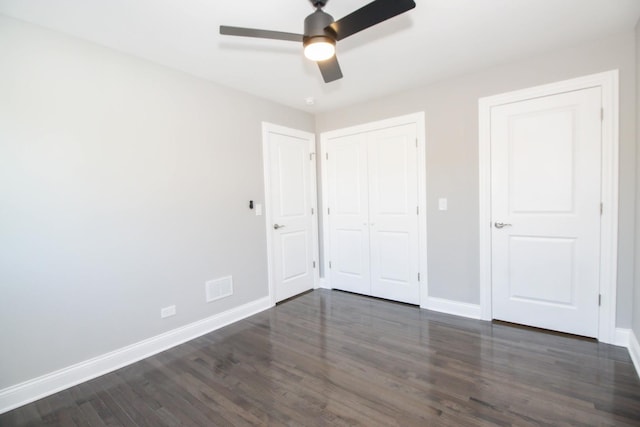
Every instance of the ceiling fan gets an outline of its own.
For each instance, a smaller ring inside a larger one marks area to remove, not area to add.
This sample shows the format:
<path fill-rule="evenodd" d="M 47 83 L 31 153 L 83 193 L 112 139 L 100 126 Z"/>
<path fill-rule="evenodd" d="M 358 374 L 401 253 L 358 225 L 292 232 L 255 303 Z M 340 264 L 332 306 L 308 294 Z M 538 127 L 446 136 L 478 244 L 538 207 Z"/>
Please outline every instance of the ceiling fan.
<path fill-rule="evenodd" d="M 220 25 L 220 34 L 225 35 L 239 36 L 302 42 L 305 56 L 317 63 L 326 84 L 343 77 L 335 52 L 336 42 L 414 8 L 417 4 L 412 0 L 375 0 L 337 21 L 330 15 L 321 10 L 329 0 L 310 0 L 316 10 L 304 20 L 304 34 L 291 33 Z"/>

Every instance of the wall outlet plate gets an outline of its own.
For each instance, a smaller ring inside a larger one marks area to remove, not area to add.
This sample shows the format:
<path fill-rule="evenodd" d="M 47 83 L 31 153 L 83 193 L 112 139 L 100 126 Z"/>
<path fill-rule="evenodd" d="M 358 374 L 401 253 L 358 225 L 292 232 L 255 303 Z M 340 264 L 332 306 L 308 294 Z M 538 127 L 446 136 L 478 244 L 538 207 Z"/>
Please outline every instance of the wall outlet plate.
<path fill-rule="evenodd" d="M 167 307 L 161 308 L 161 318 L 165 318 L 167 317 L 174 316 L 176 313 L 176 306 L 174 305 L 172 305 Z"/>

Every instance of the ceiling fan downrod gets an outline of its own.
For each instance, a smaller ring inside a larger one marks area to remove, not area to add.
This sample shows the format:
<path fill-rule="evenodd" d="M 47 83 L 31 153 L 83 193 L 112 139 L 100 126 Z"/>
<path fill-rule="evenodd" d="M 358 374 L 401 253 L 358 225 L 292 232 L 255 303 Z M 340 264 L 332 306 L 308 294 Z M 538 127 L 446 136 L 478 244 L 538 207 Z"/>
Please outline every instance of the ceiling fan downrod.
<path fill-rule="evenodd" d="M 323 8 L 326 4 L 328 0 L 310 0 L 310 1 L 315 8 L 319 9 Z"/>

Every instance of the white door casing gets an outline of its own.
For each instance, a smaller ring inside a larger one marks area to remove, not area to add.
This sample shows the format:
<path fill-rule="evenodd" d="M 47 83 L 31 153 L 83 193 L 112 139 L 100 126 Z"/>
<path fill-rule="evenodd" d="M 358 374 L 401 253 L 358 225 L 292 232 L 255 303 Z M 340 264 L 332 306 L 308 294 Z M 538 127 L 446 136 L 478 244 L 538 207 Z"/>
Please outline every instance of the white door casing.
<path fill-rule="evenodd" d="M 268 254 L 270 293 L 273 304 L 318 286 L 317 259 L 317 224 L 315 178 L 315 138 L 312 134 L 263 122 L 263 151 L 265 171 L 266 223 Z"/>
<path fill-rule="evenodd" d="M 491 205 L 493 226 L 492 231 L 492 317 L 496 319 L 596 338 L 598 331 L 599 259 L 600 237 L 600 191 L 601 97 L 600 88 L 590 88 L 496 106 L 491 109 Z"/>
<path fill-rule="evenodd" d="M 426 195 L 424 127 L 424 113 L 409 115 L 325 133 L 321 135 L 323 195 L 324 253 L 325 286 L 331 288 L 337 283 L 340 289 L 418 304 L 425 305 L 427 293 L 426 240 Z"/>
<path fill-rule="evenodd" d="M 600 226 L 598 233 L 599 253 L 591 274 L 597 275 L 601 303 L 597 310 L 596 323 L 596 337 L 602 342 L 615 343 L 617 252 L 618 175 L 618 71 L 607 72 L 484 98 L 479 100 L 480 145 L 479 149 L 480 231 L 480 296 L 482 319 L 489 320 L 495 317 L 492 302 L 492 280 L 497 273 L 492 269 L 492 235 L 499 231 L 506 231 L 503 241 L 511 233 L 526 236 L 512 239 L 516 250 L 521 249 L 529 243 L 540 243 L 537 248 L 544 256 L 549 258 L 555 249 L 555 260 L 571 253 L 570 246 L 577 250 L 576 243 L 570 239 L 552 241 L 558 243 L 554 249 L 540 251 L 545 243 L 544 239 L 537 241 L 531 230 L 521 233 L 510 227 L 496 230 L 493 222 L 512 223 L 507 219 L 498 219 L 492 209 L 491 197 L 492 187 L 492 156 L 500 155 L 492 151 L 492 111 L 500 111 L 501 106 L 536 99 L 593 88 L 600 93 L 602 110 L 594 113 L 601 116 L 599 134 L 601 138 L 600 162 L 596 167 L 600 172 L 600 201 L 603 207 L 601 215 L 597 214 Z M 568 185 L 557 189 L 555 199 L 542 199 L 545 203 L 563 208 L 559 195 L 566 194 Z M 561 123 L 562 113 L 547 116 L 548 123 Z M 558 153 L 552 160 L 555 165 L 560 161 L 562 154 Z M 569 278 L 570 269 L 556 275 Z M 531 277 L 540 272 L 530 271 L 526 274 Z M 567 295 L 559 293 L 555 296 L 561 299 Z M 552 213 L 548 216 L 563 217 L 558 213 Z M 557 176 L 561 180 L 566 179 L 566 174 Z M 522 196 L 516 203 L 525 204 Z M 513 263 L 518 263 L 518 253 Z M 527 126 L 525 119 L 520 125 Z M 497 245 L 503 244 L 498 237 Z M 578 202 L 579 196 L 571 202 Z M 518 274 L 522 275 L 525 270 L 521 270 Z M 568 152 L 565 146 L 565 158 Z M 531 264 L 527 268 L 533 270 Z"/>

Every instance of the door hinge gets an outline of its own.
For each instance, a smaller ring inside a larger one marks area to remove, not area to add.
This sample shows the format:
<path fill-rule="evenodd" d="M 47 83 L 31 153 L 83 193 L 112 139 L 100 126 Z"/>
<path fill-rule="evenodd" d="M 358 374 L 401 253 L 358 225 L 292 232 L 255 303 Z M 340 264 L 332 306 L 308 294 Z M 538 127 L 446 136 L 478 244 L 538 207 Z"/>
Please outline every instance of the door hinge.
<path fill-rule="evenodd" d="M 421 278 L 419 271 L 417 275 L 418 281 L 419 283 L 420 281 L 420 276 Z"/>
<path fill-rule="evenodd" d="M 313 268 L 316 268 L 316 261 L 313 261 Z"/>
<path fill-rule="evenodd" d="M 598 306 L 601 306 L 602 295 L 600 294 L 599 293 L 598 300 Z"/>
<path fill-rule="evenodd" d="M 605 120 L 604 119 L 604 108 L 601 108 L 601 121 Z"/>
<path fill-rule="evenodd" d="M 327 208 L 328 215 L 330 215 L 330 208 Z"/>
<path fill-rule="evenodd" d="M 332 268 L 332 264 L 330 260 L 329 262 L 328 265 L 329 263 L 329 268 Z"/>
<path fill-rule="evenodd" d="M 415 142 L 415 146 L 418 147 L 418 140 L 416 137 Z"/>
<path fill-rule="evenodd" d="M 601 201 L 600 206 L 600 215 L 604 214 L 603 213 L 603 204 Z"/>
<path fill-rule="evenodd" d="M 417 206 L 416 211 L 417 215 L 419 215 L 419 206 Z"/>
<path fill-rule="evenodd" d="M 316 154 L 312 152 L 312 153 L 309 154 L 310 160 L 313 160 L 313 156 Z"/>
<path fill-rule="evenodd" d="M 328 160 L 328 153 L 325 153 L 326 160 Z"/>
<path fill-rule="evenodd" d="M 314 211 L 315 213 L 313 206 L 311 209 L 311 215 L 314 215 Z"/>

